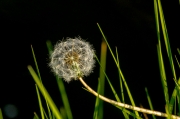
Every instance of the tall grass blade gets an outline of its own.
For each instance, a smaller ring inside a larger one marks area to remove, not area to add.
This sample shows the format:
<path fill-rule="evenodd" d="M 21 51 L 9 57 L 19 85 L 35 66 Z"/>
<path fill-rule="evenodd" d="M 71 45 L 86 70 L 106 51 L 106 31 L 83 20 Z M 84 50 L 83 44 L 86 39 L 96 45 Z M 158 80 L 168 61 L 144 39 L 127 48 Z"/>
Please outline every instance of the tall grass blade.
<path fill-rule="evenodd" d="M 112 56 L 115 62 L 118 69 L 118 71 L 120 74 L 123 80 L 123 82 L 127 91 L 128 95 L 133 106 L 135 106 L 135 104 L 132 96 L 127 84 L 121 70 L 119 66 L 118 67 L 118 63 L 110 47 L 104 34 L 99 24 L 97 22 L 97 24 L 102 35 L 108 47 L 108 49 L 109 49 Z M 140 117 L 138 112 L 136 110 L 135 113 L 137 116 L 138 117 Z"/>
<path fill-rule="evenodd" d="M 100 84 L 100 79 L 98 77 L 98 87 L 97 91 L 98 95 L 96 98 L 95 107 L 93 115 L 93 119 L 98 119 L 99 107 L 100 107 L 99 100 L 100 102 L 99 93 L 101 87 Z M 87 91 L 89 91 L 87 89 L 83 88 L 84 89 Z"/>
<path fill-rule="evenodd" d="M 169 111 L 169 97 L 168 88 L 166 76 L 164 64 L 162 53 L 161 48 L 161 43 L 159 39 L 159 42 L 157 46 L 158 57 L 159 65 L 161 80 L 163 89 L 165 98 L 166 106 L 166 107 L 168 110 L 167 109 L 168 112 L 166 113 L 169 113 L 168 109 Z"/>
<path fill-rule="evenodd" d="M 102 70 L 108 82 L 113 93 L 115 97 L 118 102 L 121 102 L 116 92 L 109 79 L 104 70 Z M 128 115 L 124 112 L 129 112 L 127 113 L 133 116 L 135 115 L 131 112 L 130 112 L 127 110 L 121 107 L 118 107 L 122 110 L 125 110 L 123 111 L 122 111 L 126 119 L 129 119 Z M 95 54 L 96 59 L 100 66 L 101 67 L 100 61 L 99 60 Z M 134 118 L 135 118 L 138 116 L 136 115 Z"/>
<path fill-rule="evenodd" d="M 124 100 L 124 91 L 123 90 L 122 78 L 121 75 L 119 74 L 119 80 L 120 80 L 120 91 L 121 91 L 122 102 L 125 103 L 125 100 Z M 119 57 L 118 57 L 118 51 L 117 51 L 117 47 L 116 47 L 116 56 L 117 57 L 116 60 L 117 60 L 117 63 L 120 68 Z M 119 73 L 119 72 L 118 72 Z"/>
<path fill-rule="evenodd" d="M 32 46 L 31 44 L 31 49 L 32 51 L 33 57 L 35 64 L 38 75 L 39 78 L 42 82 L 40 73 L 37 62 L 34 51 Z"/>
<path fill-rule="evenodd" d="M 60 77 L 59 79 L 56 75 L 56 79 L 58 86 L 61 96 L 64 107 L 65 108 L 68 119 L 73 119 L 72 113 L 70 107 L 68 99 L 65 88 L 63 81 Z M 50 56 L 51 52 L 52 54 L 53 48 L 51 41 L 47 40 L 49 41 L 46 41 L 46 43 L 48 50 Z"/>
<path fill-rule="evenodd" d="M 102 95 L 104 95 L 105 78 L 105 76 L 103 72 L 103 69 L 105 72 L 106 68 L 106 58 L 107 50 L 107 46 L 103 38 L 102 37 L 101 49 L 101 53 L 100 60 L 101 66 L 99 74 L 99 79 L 98 84 L 99 82 L 98 86 L 98 90 L 97 92 Z M 103 101 L 101 100 L 99 100 L 98 96 L 96 99 L 95 108 L 97 117 L 97 119 L 103 119 Z M 96 108 L 98 109 L 97 111 Z M 98 106 L 98 108 L 96 107 Z"/>
<path fill-rule="evenodd" d="M 47 91 L 40 80 L 37 75 L 33 69 L 30 65 L 28 65 L 28 69 L 33 78 L 41 92 L 44 97 L 44 99 L 45 97 L 52 111 L 57 119 L 62 119 L 62 117 L 58 109 L 52 99 Z"/>
<path fill-rule="evenodd" d="M 174 65 L 172 55 L 170 44 L 168 35 L 166 26 L 163 12 L 160 0 L 158 0 L 158 6 L 160 17 L 161 24 L 164 38 L 166 49 L 168 56 L 171 68 L 172 73 L 175 81 L 176 79 L 177 81 Z M 172 114 L 173 107 L 174 103 L 175 100 L 177 95 L 177 91 L 176 86 L 173 92 L 172 96 L 170 100 L 169 109 L 169 113 Z M 180 83 L 180 80 L 177 82 Z"/>
<path fill-rule="evenodd" d="M 147 97 L 149 105 L 151 110 L 154 110 L 153 107 L 150 96 L 146 87 L 145 90 Z M 152 118 L 155 119 L 156 119 L 155 115 L 152 115 Z"/>
<path fill-rule="evenodd" d="M 39 105 L 41 116 L 42 119 L 44 119 L 44 116 L 42 103 L 41 99 L 37 85 L 35 85 L 38 98 Z"/>

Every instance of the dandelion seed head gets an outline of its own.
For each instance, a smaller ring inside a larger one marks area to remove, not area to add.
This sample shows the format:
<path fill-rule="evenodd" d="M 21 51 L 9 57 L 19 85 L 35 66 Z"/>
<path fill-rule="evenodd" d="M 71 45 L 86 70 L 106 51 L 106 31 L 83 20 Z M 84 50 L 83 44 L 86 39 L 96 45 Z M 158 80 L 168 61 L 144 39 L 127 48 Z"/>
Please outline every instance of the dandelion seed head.
<path fill-rule="evenodd" d="M 66 81 L 69 82 L 72 80 L 77 80 L 79 76 L 80 77 L 87 76 L 92 72 L 95 63 L 94 56 L 94 50 L 92 46 L 87 42 L 82 39 L 80 38 L 82 37 L 77 37 L 75 38 L 67 38 L 66 40 L 58 42 L 55 46 L 53 51 L 50 57 L 50 61 L 49 65 L 52 69 L 53 72 L 61 78 L 62 78 Z"/>

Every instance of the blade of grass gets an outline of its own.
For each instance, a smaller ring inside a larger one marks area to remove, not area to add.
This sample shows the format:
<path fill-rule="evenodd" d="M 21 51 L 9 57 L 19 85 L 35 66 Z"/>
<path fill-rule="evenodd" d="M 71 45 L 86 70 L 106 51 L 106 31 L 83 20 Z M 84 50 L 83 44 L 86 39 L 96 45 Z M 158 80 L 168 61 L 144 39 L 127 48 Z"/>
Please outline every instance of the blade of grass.
<path fill-rule="evenodd" d="M 99 103 L 100 100 L 99 95 L 100 87 L 101 89 L 100 83 L 100 79 L 98 77 L 98 87 L 97 91 L 98 95 L 96 98 L 95 107 L 93 115 L 93 119 L 98 119 L 99 107 L 100 104 Z M 87 89 L 84 90 L 89 91 Z"/>
<path fill-rule="evenodd" d="M 99 77 L 98 91 L 97 92 L 102 95 L 104 95 L 105 78 L 105 76 L 102 70 L 104 70 L 105 72 L 106 68 L 106 60 L 107 50 L 107 46 L 103 38 L 102 39 L 101 48 L 101 52 L 100 61 L 102 68 L 100 68 Z M 96 108 L 99 110 L 94 109 L 97 111 L 95 112 L 97 115 L 97 119 L 103 119 L 103 101 L 101 100 L 99 100 L 98 96 L 96 99 L 96 103 L 94 104 L 98 104 L 94 106 L 96 107 L 95 108 Z M 97 107 L 98 106 L 98 108 Z"/>
<path fill-rule="evenodd" d="M 163 34 L 164 38 L 164 42 L 165 42 L 166 49 L 168 56 L 171 68 L 172 72 L 174 78 L 176 79 L 176 74 L 173 61 L 171 48 L 170 45 L 168 34 L 165 21 L 163 12 L 162 7 L 160 0 L 158 0 L 158 6 L 159 10 L 160 18 L 162 29 Z"/>
<path fill-rule="evenodd" d="M 37 62 L 35 55 L 34 50 L 31 44 L 32 55 L 33 53 L 33 58 L 35 63 L 36 69 L 37 70 L 40 81 L 42 82 L 42 81 L 40 73 Z M 48 112 L 50 119 L 51 119 L 51 114 L 48 103 L 47 102 L 46 97 L 45 99 L 46 103 L 48 111 Z"/>
<path fill-rule="evenodd" d="M 52 111 L 56 117 L 58 119 L 62 119 L 61 115 L 58 109 L 52 99 L 47 91 L 40 80 L 37 75 L 33 69 L 30 65 L 28 65 L 28 69 L 33 78 L 41 92 L 44 97 L 44 99 L 45 97 Z"/>
<path fill-rule="evenodd" d="M 38 75 L 39 78 L 42 82 L 40 73 L 37 62 L 34 51 L 32 46 L 31 44 L 31 49 L 32 51 L 33 57 L 35 64 Z"/>
<path fill-rule="evenodd" d="M 113 93 L 115 97 L 118 102 L 121 102 L 116 92 L 109 79 L 104 70 L 102 70 L 108 82 Z M 126 111 L 123 111 L 123 113 L 126 119 L 128 119 L 129 118 L 127 114 L 125 113 L 124 112 Z M 101 68 L 101 66 L 100 62 L 96 55 L 95 54 L 95 57 Z M 120 107 L 121 109 L 122 110 L 127 110 L 125 109 Z M 135 115 L 132 113 L 131 111 L 132 115 Z M 136 116 L 135 119 L 137 116 L 136 114 Z"/>
<path fill-rule="evenodd" d="M 122 78 L 121 75 L 119 74 L 119 80 L 120 80 L 120 91 L 121 91 L 122 102 L 125 103 L 125 100 L 124 100 L 123 84 L 122 84 Z M 117 60 L 117 63 L 120 68 L 119 57 L 118 57 L 118 51 L 117 51 L 117 47 L 116 47 L 116 57 L 118 58 L 116 60 Z M 119 72 L 118 72 L 119 73 Z"/>
<path fill-rule="evenodd" d="M 97 23 L 99 29 L 108 47 L 108 49 L 109 49 L 112 56 L 115 62 L 118 69 L 118 71 L 120 74 L 123 80 L 123 82 L 127 91 L 128 95 L 133 106 L 135 106 L 135 104 L 130 91 L 128 86 L 123 75 L 121 70 L 115 57 L 110 47 L 104 34 L 99 24 Z M 140 117 L 138 112 L 136 110 L 135 113 L 137 116 L 138 117 Z"/>
<path fill-rule="evenodd" d="M 177 50 L 180 56 L 180 51 L 178 47 Z"/>
<path fill-rule="evenodd" d="M 4 119 L 3 118 L 2 112 L 0 107 L 0 119 Z"/>
<path fill-rule="evenodd" d="M 170 112 L 168 111 L 169 109 L 169 98 L 168 87 L 167 82 L 165 69 L 164 64 L 162 53 L 161 48 L 161 43 L 159 39 L 159 42 L 157 46 L 158 58 L 159 63 L 160 75 L 163 89 L 164 93 L 165 100 L 166 104 L 166 108 L 168 109 L 167 111 L 169 112 L 165 112 L 168 113 Z"/>
<path fill-rule="evenodd" d="M 46 119 L 48 119 L 48 117 L 43 107 L 42 107 L 45 118 Z"/>
<path fill-rule="evenodd" d="M 180 69 L 180 64 L 175 54 L 175 58 Z"/>
<path fill-rule="evenodd" d="M 34 115 L 33 119 L 40 119 L 36 113 L 34 111 Z"/>
<path fill-rule="evenodd" d="M 37 85 L 35 84 L 37 94 L 38 98 L 39 105 L 41 116 L 42 119 L 44 119 L 43 107 L 42 104 L 41 99 Z"/>
<path fill-rule="evenodd" d="M 70 107 L 68 99 L 65 88 L 64 84 L 62 79 L 61 79 L 56 76 L 56 79 L 58 86 L 61 96 L 63 104 L 67 114 L 68 119 L 73 119 L 72 113 Z M 46 41 L 46 44 L 48 49 L 49 55 L 52 53 L 53 47 L 51 41 L 47 40 L 49 41 Z"/>
<path fill-rule="evenodd" d="M 153 107 L 150 96 L 146 87 L 145 90 L 147 97 L 149 105 L 151 110 L 154 110 Z M 152 115 L 153 119 L 156 119 L 155 115 Z"/>
<path fill-rule="evenodd" d="M 158 6 L 160 17 L 161 24 L 164 38 L 166 49 L 168 56 L 171 68 L 172 73 L 175 80 L 177 80 L 174 66 L 172 55 L 170 44 L 168 35 L 166 26 L 163 12 L 162 7 L 160 0 L 158 0 Z M 176 86 L 171 97 L 169 107 L 169 113 L 172 114 L 173 107 L 175 99 L 177 95 L 177 91 Z M 177 82 L 180 83 L 180 80 Z"/>

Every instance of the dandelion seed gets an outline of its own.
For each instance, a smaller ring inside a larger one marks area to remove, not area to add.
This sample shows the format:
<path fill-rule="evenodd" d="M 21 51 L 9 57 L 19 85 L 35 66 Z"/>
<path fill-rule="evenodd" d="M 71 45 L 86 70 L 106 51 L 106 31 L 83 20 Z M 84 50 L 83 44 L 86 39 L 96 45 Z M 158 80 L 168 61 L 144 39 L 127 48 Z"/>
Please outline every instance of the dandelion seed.
<path fill-rule="evenodd" d="M 92 46 L 87 42 L 86 42 L 80 38 L 82 37 L 77 37 L 73 39 L 72 38 L 68 38 L 64 41 L 62 41 L 56 44 L 52 53 L 50 57 L 51 61 L 50 60 L 49 66 L 52 68 L 53 72 L 61 78 L 65 78 L 63 79 L 68 82 L 74 79 L 75 80 L 76 80 L 80 77 L 87 76 L 92 72 L 94 65 L 95 62 L 94 57 L 94 51 Z"/>

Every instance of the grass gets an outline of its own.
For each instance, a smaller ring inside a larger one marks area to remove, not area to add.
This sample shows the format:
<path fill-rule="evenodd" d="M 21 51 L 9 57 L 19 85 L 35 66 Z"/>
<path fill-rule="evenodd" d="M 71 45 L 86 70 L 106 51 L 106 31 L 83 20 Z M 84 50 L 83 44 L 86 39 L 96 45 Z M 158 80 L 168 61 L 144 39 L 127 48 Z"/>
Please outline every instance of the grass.
<path fill-rule="evenodd" d="M 180 79 L 177 79 L 176 70 L 175 72 L 173 57 L 170 45 L 170 43 L 166 26 L 163 12 L 160 0 L 154 0 L 154 6 L 155 18 L 158 42 L 157 47 L 157 51 L 159 64 L 160 74 L 166 106 L 165 107 L 166 113 L 163 113 L 154 111 L 150 96 L 146 87 L 145 90 L 147 95 L 147 99 L 149 103 L 150 109 L 148 110 L 141 107 L 136 107 L 134 100 L 130 91 L 127 83 L 120 67 L 117 47 L 115 53 L 113 53 L 111 48 L 99 24 L 97 24 L 100 31 L 103 37 L 101 47 L 101 55 L 100 62 L 96 55 L 96 59 L 100 66 L 100 71 L 98 81 L 98 87 L 96 92 L 84 82 L 82 78 L 79 79 L 85 87 L 84 89 L 89 92 L 95 95 L 96 99 L 93 117 L 93 119 L 103 119 L 103 100 L 115 106 L 120 109 L 125 118 L 128 119 L 132 116 L 132 117 L 140 119 L 142 118 L 139 113 L 140 112 L 151 114 L 153 119 L 156 119 L 156 116 L 163 116 L 169 119 L 176 115 L 180 114 L 180 106 L 179 102 L 180 94 Z M 38 76 L 35 72 L 31 66 L 27 66 L 30 72 L 37 85 L 36 84 L 36 89 L 38 97 L 39 105 L 42 119 L 48 118 L 51 119 L 57 118 L 58 119 L 65 118 L 69 119 L 73 119 L 73 118 L 67 96 L 62 79 L 59 79 L 56 77 L 57 82 L 63 102 L 66 115 L 62 114 L 61 113 L 56 106 L 48 93 L 43 85 L 35 56 L 33 49 L 32 50 Z M 113 58 L 118 70 L 121 93 L 121 99 L 117 94 L 110 80 L 105 72 L 106 68 L 106 60 L 107 48 L 108 48 Z M 169 64 L 171 68 L 172 74 L 175 84 L 174 90 L 171 97 L 170 94 L 169 95 L 166 73 L 164 62 L 164 57 L 162 54 L 162 46 L 161 41 L 163 39 L 164 39 L 166 50 L 167 55 L 169 60 Z M 111 88 L 112 92 L 114 95 L 116 100 L 115 101 L 102 96 L 104 93 L 105 79 Z M 42 106 L 41 99 L 39 92 L 39 89 L 46 101 L 47 108 L 48 110 L 48 114 L 44 111 L 44 107 Z M 124 93 L 127 92 L 129 98 L 132 105 L 125 104 Z M 47 46 L 50 54 L 52 51 L 52 46 L 50 41 L 47 41 Z M 179 61 L 176 56 L 175 58 L 177 63 L 180 69 Z M 34 119 L 40 118 L 35 113 Z M 163 38 L 160 37 L 161 29 L 163 34 Z M 126 109 L 126 108 L 133 109 L 130 111 Z M 176 105 L 179 109 L 177 111 Z M 180 54 L 179 48 L 178 53 Z"/>
<path fill-rule="evenodd" d="M 164 95 L 164 99 L 166 104 L 165 109 L 165 113 L 158 111 L 154 111 L 153 105 L 147 87 L 145 90 L 150 109 L 145 109 L 142 107 L 137 107 L 134 100 L 120 66 L 117 47 L 115 53 L 113 53 L 112 49 L 109 44 L 108 41 L 99 24 L 97 25 L 102 35 L 101 52 L 100 60 L 95 56 L 97 61 L 100 66 L 97 91 L 95 91 L 85 83 L 83 79 L 80 76 L 79 80 L 84 86 L 86 91 L 96 96 L 95 106 L 94 108 L 93 119 L 103 119 L 103 101 L 107 102 L 111 104 L 121 111 L 125 119 L 130 119 L 131 117 L 139 119 L 146 118 L 151 118 L 155 119 L 159 116 L 166 117 L 167 119 L 176 118 L 180 119 L 180 76 L 179 79 L 175 71 L 174 58 L 180 70 L 180 64 L 176 56 L 173 57 L 167 30 L 165 21 L 163 11 L 160 0 L 154 0 L 154 7 L 155 19 L 157 35 L 157 42 L 158 40 L 157 48 L 158 60 L 159 64 L 160 76 Z M 63 109 L 58 109 L 59 106 L 56 105 L 48 92 L 44 86 L 41 77 L 34 51 L 32 45 L 31 47 L 33 56 L 36 68 L 36 72 L 29 64 L 28 69 L 34 80 L 36 84 L 35 86 L 39 104 L 40 114 L 34 113 L 34 119 L 73 119 L 73 117 L 64 84 L 62 79 L 55 77 L 60 93 L 63 103 Z M 119 80 L 119 85 L 121 92 L 121 96 L 118 96 L 116 91 L 106 73 L 106 60 L 107 50 L 109 50 L 114 61 L 117 67 L 119 77 L 116 79 Z M 169 60 L 169 65 L 171 69 L 171 73 L 173 78 L 175 87 L 172 94 L 169 93 L 168 85 L 167 80 L 169 80 L 166 75 L 166 66 L 164 62 L 164 57 L 162 51 L 162 45 L 161 41 L 165 43 L 166 53 Z M 112 100 L 108 98 L 103 96 L 104 94 L 105 84 L 106 80 L 109 85 L 116 100 Z M 50 54 L 52 53 L 53 47 L 50 41 L 46 42 L 49 53 Z M 125 104 L 125 100 L 124 95 L 127 92 L 131 104 Z M 4 119 L 2 113 L 0 108 L 0 119 Z M 146 117 L 139 116 L 141 111 Z M 42 102 L 44 98 L 46 106 Z M 180 54 L 180 50 L 177 49 L 179 56 Z M 148 116 L 145 114 L 151 114 L 152 117 Z M 163 35 L 163 38 L 161 38 L 161 31 Z"/>

